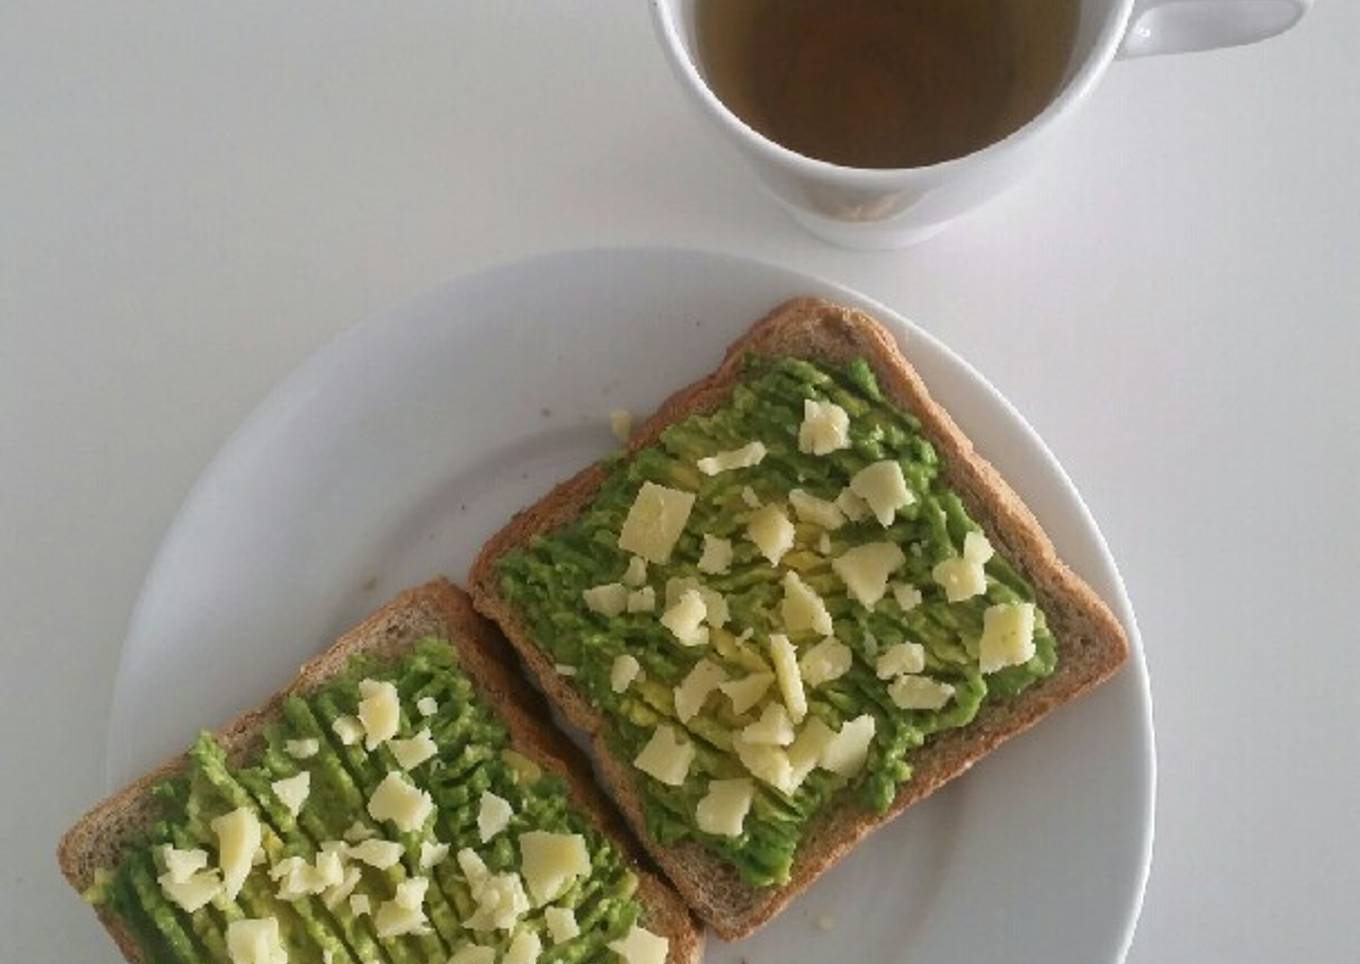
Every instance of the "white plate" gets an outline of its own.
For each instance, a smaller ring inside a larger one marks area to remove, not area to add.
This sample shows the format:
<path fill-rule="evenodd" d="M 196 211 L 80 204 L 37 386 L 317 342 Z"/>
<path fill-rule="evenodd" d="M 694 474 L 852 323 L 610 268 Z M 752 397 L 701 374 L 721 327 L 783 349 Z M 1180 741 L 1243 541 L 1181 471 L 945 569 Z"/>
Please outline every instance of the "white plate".
<path fill-rule="evenodd" d="M 1025 498 L 1066 558 L 1116 610 L 1134 643 L 1135 657 L 1113 682 L 1025 735 L 873 837 L 763 933 L 739 945 L 710 944 L 709 961 L 1032 962 L 1087 964 L 1121 960 L 1132 934 L 1148 868 L 1152 834 L 1154 759 L 1148 683 L 1132 609 L 1098 529 L 1064 472 L 1028 425 L 983 378 L 926 333 L 879 305 L 833 284 L 737 257 L 663 249 L 553 253 L 451 282 L 384 318 L 358 326 L 324 348 L 272 392 L 206 469 L 172 526 L 147 576 L 125 644 L 109 733 L 108 776 L 117 785 L 185 745 L 198 728 L 218 724 L 268 694 L 310 654 L 396 590 L 442 572 L 461 579 L 483 540 L 556 481 L 612 448 L 606 413 L 617 406 L 645 414 L 669 392 L 713 368 L 729 341 L 776 303 L 795 294 L 816 294 L 865 307 L 892 327 L 937 397 Z"/>

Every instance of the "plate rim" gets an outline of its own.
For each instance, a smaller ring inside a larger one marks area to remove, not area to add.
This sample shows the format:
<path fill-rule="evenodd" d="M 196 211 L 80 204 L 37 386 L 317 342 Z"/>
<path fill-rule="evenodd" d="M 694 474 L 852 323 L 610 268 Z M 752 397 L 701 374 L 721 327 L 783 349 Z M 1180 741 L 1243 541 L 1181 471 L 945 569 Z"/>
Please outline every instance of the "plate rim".
<path fill-rule="evenodd" d="M 106 725 L 103 780 L 106 793 L 116 791 L 124 782 L 115 775 L 115 722 L 129 672 L 129 655 L 133 638 L 145 621 L 157 581 L 185 519 L 232 460 L 233 452 L 257 425 L 274 416 L 308 378 L 313 377 L 350 342 L 370 336 L 446 298 L 450 291 L 494 273 L 522 270 L 535 263 L 560 259 L 641 255 L 663 258 L 706 258 L 735 263 L 748 270 L 785 275 L 833 291 L 850 303 L 860 305 L 889 327 L 897 340 L 921 339 L 959 369 L 1015 422 L 1077 507 L 1082 525 L 1094 538 L 1100 561 L 1108 567 L 1113 580 L 1113 598 L 1106 600 L 1128 634 L 1132 659 L 1123 671 L 1133 674 L 1142 710 L 1142 760 L 1148 782 L 1141 803 L 1144 813 L 1136 886 L 1125 915 L 1114 960 L 1124 962 L 1135 937 L 1150 876 L 1156 827 L 1157 777 L 1156 729 L 1149 671 L 1135 612 L 1122 573 L 1090 508 L 1059 459 L 1031 423 L 984 374 L 932 332 L 877 299 L 822 275 L 730 251 L 668 244 L 645 244 L 552 248 L 466 270 L 368 316 L 331 336 L 278 379 L 221 443 L 197 475 L 164 530 L 144 574 L 121 640 Z"/>

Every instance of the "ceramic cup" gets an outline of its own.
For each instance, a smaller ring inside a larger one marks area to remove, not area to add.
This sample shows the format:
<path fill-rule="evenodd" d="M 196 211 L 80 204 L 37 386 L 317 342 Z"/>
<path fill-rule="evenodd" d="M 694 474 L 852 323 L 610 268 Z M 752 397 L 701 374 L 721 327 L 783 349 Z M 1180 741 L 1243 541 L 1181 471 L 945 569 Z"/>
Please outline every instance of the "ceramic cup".
<path fill-rule="evenodd" d="M 678 79 L 700 110 L 755 170 L 762 184 L 796 220 L 815 235 L 834 244 L 857 249 L 882 249 L 906 246 L 924 240 L 1009 186 L 1041 156 L 1054 130 L 1084 102 L 1108 66 L 1116 59 L 1201 50 L 1250 43 L 1278 34 L 1297 23 L 1313 0 L 1082 0 L 1073 51 L 1062 84 L 1045 109 L 1016 132 L 971 154 L 928 166 L 898 169 L 863 169 L 840 166 L 795 153 L 759 134 L 730 111 L 707 86 L 696 53 L 695 0 L 651 0 L 654 22 L 662 47 Z"/>

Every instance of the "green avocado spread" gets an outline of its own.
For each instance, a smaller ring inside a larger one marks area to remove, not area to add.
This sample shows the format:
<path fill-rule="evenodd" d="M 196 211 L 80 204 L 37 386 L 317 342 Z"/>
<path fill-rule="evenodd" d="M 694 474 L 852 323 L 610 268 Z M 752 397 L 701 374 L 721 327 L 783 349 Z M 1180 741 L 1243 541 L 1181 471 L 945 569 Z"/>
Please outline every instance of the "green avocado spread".
<path fill-rule="evenodd" d="M 595 499 L 575 520 L 500 559 L 501 591 L 561 674 L 607 717 L 611 750 L 634 764 L 648 831 L 662 845 L 695 841 L 732 864 L 753 887 L 785 883 L 801 841 L 818 812 L 843 799 L 873 811 L 885 811 L 912 773 L 912 752 L 943 731 L 969 725 L 985 701 L 1007 699 L 1054 670 L 1056 644 L 1026 580 L 989 542 L 943 477 L 938 457 L 916 418 L 885 400 L 866 362 L 833 369 L 796 359 L 751 359 L 723 407 L 679 421 L 630 458 L 617 457 Z"/>
<path fill-rule="evenodd" d="M 284 702 L 280 717 L 239 763 L 207 732 L 189 750 L 187 767 L 155 788 L 161 819 L 129 846 L 118 864 L 101 872 L 86 897 L 124 920 L 152 962 L 247 964 L 412 964 L 429 961 L 483 964 L 492 961 L 574 962 L 615 959 L 610 943 L 662 941 L 640 928 L 636 877 L 620 853 L 571 802 L 564 782 L 512 749 L 508 730 L 476 693 L 448 643 L 428 638 L 395 664 L 358 656 L 342 676 Z"/>

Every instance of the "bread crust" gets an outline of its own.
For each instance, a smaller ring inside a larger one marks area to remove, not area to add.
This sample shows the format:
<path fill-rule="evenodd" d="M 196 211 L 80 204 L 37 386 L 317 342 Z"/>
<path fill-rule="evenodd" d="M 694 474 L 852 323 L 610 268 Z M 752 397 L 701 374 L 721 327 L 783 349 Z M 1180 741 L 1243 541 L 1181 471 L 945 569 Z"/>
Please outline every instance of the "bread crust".
<path fill-rule="evenodd" d="M 778 887 L 756 889 L 744 883 L 733 868 L 695 842 L 664 848 L 651 839 L 644 825 L 638 772 L 606 748 L 607 721 L 556 672 L 513 607 L 502 597 L 495 567 L 503 555 L 575 519 L 593 499 L 608 475 L 604 465 L 592 465 L 556 487 L 537 504 L 519 513 L 484 546 L 468 577 L 475 607 L 498 623 L 550 700 L 573 725 L 588 733 L 608 789 L 641 841 L 697 914 L 725 939 L 739 939 L 760 928 L 868 834 L 964 771 L 1005 741 L 1112 675 L 1127 657 L 1129 646 L 1123 628 L 1099 596 L 1062 561 L 1031 511 L 935 400 L 890 333 L 865 313 L 815 298 L 797 298 L 779 305 L 729 348 L 721 365 L 709 375 L 672 395 L 636 432 L 626 446 L 628 456 L 655 442 L 666 427 L 690 415 L 711 412 L 728 401 L 748 353 L 769 357 L 792 356 L 837 366 L 864 357 L 887 398 L 920 419 L 922 430 L 941 456 L 942 473 L 995 546 L 1030 579 L 1058 644 L 1059 662 L 1056 671 L 1011 700 L 986 703 L 970 726 L 940 734 L 912 754 L 913 772 L 886 813 L 871 813 L 847 798 L 814 817 L 795 858 L 789 883 Z"/>
<path fill-rule="evenodd" d="M 311 692 L 345 670 L 353 656 L 367 654 L 385 661 L 398 659 L 425 636 L 436 635 L 452 642 L 474 686 L 507 725 L 515 749 L 566 780 L 574 804 L 593 815 L 598 826 L 636 864 L 641 855 L 611 806 L 589 777 L 589 761 L 549 722 L 543 698 L 512 668 L 511 653 L 495 627 L 474 610 L 467 595 L 442 577 L 400 594 L 305 664 L 289 684 L 271 696 L 266 703 L 229 722 L 215 733 L 233 761 L 246 759 L 263 745 L 263 729 L 280 716 L 282 705 L 291 694 Z M 57 854 L 59 867 L 71 886 L 81 893 L 93 883 L 96 869 L 114 864 L 127 844 L 156 818 L 156 805 L 149 792 L 156 784 L 184 768 L 188 759 L 182 755 L 170 759 L 92 808 L 61 839 Z M 668 884 L 643 866 L 636 866 L 644 908 L 643 925 L 670 940 L 672 963 L 695 964 L 702 960 L 703 936 L 683 902 Z M 145 958 L 133 934 L 117 916 L 98 906 L 95 913 L 128 961 L 140 963 Z"/>

